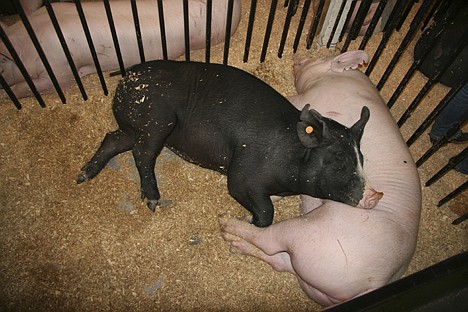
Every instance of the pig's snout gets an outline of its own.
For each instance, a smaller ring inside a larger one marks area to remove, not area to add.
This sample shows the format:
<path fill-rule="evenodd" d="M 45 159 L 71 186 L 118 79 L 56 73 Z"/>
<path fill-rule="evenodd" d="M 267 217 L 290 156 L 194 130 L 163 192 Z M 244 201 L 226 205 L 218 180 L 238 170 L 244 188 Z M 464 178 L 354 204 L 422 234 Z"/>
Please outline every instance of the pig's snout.
<path fill-rule="evenodd" d="M 366 188 L 364 192 L 363 197 L 359 202 L 357 206 L 358 208 L 369 209 L 375 208 L 379 201 L 383 196 L 383 192 L 378 192 L 372 188 Z"/>

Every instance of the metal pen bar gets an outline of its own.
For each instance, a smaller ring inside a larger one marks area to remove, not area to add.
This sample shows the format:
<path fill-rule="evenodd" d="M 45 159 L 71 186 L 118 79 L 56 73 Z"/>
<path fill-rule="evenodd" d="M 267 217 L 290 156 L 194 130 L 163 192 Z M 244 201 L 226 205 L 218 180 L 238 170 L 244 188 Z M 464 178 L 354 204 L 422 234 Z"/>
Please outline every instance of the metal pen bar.
<path fill-rule="evenodd" d="M 406 143 L 409 147 L 414 143 L 436 118 L 439 114 L 466 83 L 467 79 L 464 79 L 458 86 L 451 89 L 439 103 L 429 115 L 412 135 L 407 141 Z"/>
<path fill-rule="evenodd" d="M 325 0 L 320 0 L 319 7 L 318 5 L 317 12 L 312 23 L 311 24 L 310 28 L 309 35 L 307 38 L 307 43 L 306 48 L 309 49 L 311 48 L 313 42 L 318 26 L 324 7 L 325 3 Z"/>
<path fill-rule="evenodd" d="M 108 95 L 108 91 L 102 71 L 97 55 L 95 48 L 89 29 L 81 4 L 79 0 L 75 0 L 76 10 L 77 8 L 78 13 L 85 35 L 93 60 L 97 73 L 98 74 L 103 91 L 106 96 Z"/>
<path fill-rule="evenodd" d="M 186 61 L 190 61 L 190 38 L 189 9 L 188 0 L 183 0 L 184 21 L 184 28 L 185 48 L 185 57 Z"/>
<path fill-rule="evenodd" d="M 36 98 L 39 103 L 41 107 L 45 107 L 45 104 L 42 98 L 36 88 L 31 78 L 24 65 L 20 59 L 9 39 L 3 29 L 0 22 L 0 38 L 11 55 L 16 65 L 25 79 L 26 82 Z"/>
<path fill-rule="evenodd" d="M 160 29 L 161 39 L 163 58 L 164 60 L 168 60 L 167 46 L 166 37 L 165 25 L 164 16 L 163 4 L 162 0 L 157 0 L 158 10 L 159 21 Z"/>
<path fill-rule="evenodd" d="M 264 38 L 262 50 L 260 60 L 261 63 L 264 62 L 266 55 L 272 28 L 273 23 L 275 15 L 277 3 L 277 0 L 272 0 L 268 19 L 267 26 Z"/>
<path fill-rule="evenodd" d="M 468 31 L 466 31 L 460 45 L 454 50 L 452 55 L 449 58 L 445 59 L 440 69 L 435 72 L 435 76 L 426 83 L 412 102 L 400 118 L 397 123 L 400 128 L 403 125 L 417 107 L 422 99 L 432 87 L 438 80 L 441 75 L 447 71 L 450 66 L 459 56 L 463 51 L 464 47 L 468 45 Z"/>
<path fill-rule="evenodd" d="M 422 32 L 426 27 L 435 13 L 438 8 L 440 7 L 441 3 L 444 0 L 437 0 L 428 14 L 423 22 L 421 29 Z"/>
<path fill-rule="evenodd" d="M 145 57 L 143 44 L 142 39 L 140 26 L 138 12 L 136 1 L 137 0 L 131 0 L 131 4 L 133 17 L 138 47 L 139 49 L 140 59 L 143 64 L 145 61 Z"/>
<path fill-rule="evenodd" d="M 367 67 L 365 74 L 369 77 L 375 66 L 387 44 L 398 21 L 399 14 L 403 11 L 405 4 L 405 0 L 398 0 L 395 4 L 390 15 L 388 20 L 384 28 L 384 33 L 378 47 L 374 53 L 372 58 Z"/>
<path fill-rule="evenodd" d="M 352 0 L 350 7 L 350 8 L 347 15 L 342 29 L 340 35 L 338 39 L 338 42 L 341 42 L 346 32 L 346 28 L 349 23 L 357 3 L 357 1 L 356 0 Z"/>
<path fill-rule="evenodd" d="M 123 60 L 117 35 L 114 22 L 109 2 L 109 0 L 104 0 L 104 4 L 109 25 L 113 41 L 116 54 L 119 65 L 121 75 L 124 76 L 126 72 L 125 69 Z"/>
<path fill-rule="evenodd" d="M 74 62 L 67 44 L 63 34 L 59 25 L 54 11 L 51 5 L 49 0 L 45 0 L 44 3 L 48 12 L 49 16 L 51 20 L 64 52 L 68 62 L 73 75 L 77 84 L 82 95 L 83 100 L 87 100 L 88 98 L 80 77 L 77 71 L 76 66 Z"/>
<path fill-rule="evenodd" d="M 243 61 L 245 64 L 248 60 L 248 56 L 249 56 L 251 42 L 255 17 L 256 8 L 257 0 L 252 0 L 251 3 L 250 9 L 248 26 L 246 36 L 246 41 L 244 51 Z"/>
<path fill-rule="evenodd" d="M 285 21 L 283 28 L 283 30 L 279 48 L 278 53 L 278 57 L 281 58 L 283 53 L 288 33 L 289 30 L 292 17 L 294 14 L 294 10 L 296 3 L 297 0 L 292 0 L 289 4 Z"/>
<path fill-rule="evenodd" d="M 415 1 L 416 0 L 411 0 L 407 5 L 401 16 L 400 16 L 398 24 L 396 26 L 396 30 L 398 31 L 400 30 L 408 15 L 414 5 Z"/>
<path fill-rule="evenodd" d="M 404 51 L 418 29 L 418 26 L 424 17 L 430 6 L 432 0 L 425 0 L 421 6 L 412 22 L 408 31 L 406 35 L 402 41 L 398 49 L 385 71 L 376 87 L 380 91 L 389 77 L 401 56 Z"/>
<path fill-rule="evenodd" d="M 211 32 L 212 12 L 212 0 L 207 0 L 206 19 L 206 36 L 205 41 L 206 39 L 205 50 L 205 62 L 208 63 L 210 62 L 210 54 L 211 36 Z"/>
<path fill-rule="evenodd" d="M 15 106 L 18 110 L 22 108 L 22 106 L 6 81 L 3 77 L 3 76 L 0 72 L 0 84 L 12 101 Z"/>
<path fill-rule="evenodd" d="M 468 180 L 461 185 L 453 191 L 447 195 L 438 202 L 437 206 L 440 207 L 463 192 L 468 188 Z"/>
<path fill-rule="evenodd" d="M 386 6 L 387 2 L 387 0 L 381 0 L 368 27 L 368 28 L 362 40 L 358 49 L 360 50 L 364 50 L 375 29 L 380 18 Z"/>
<path fill-rule="evenodd" d="M 448 163 L 433 176 L 425 183 L 425 186 L 429 186 L 436 182 L 437 181 L 442 177 L 449 171 L 452 169 L 466 157 L 468 156 L 468 147 L 465 147 L 465 149 L 457 155 L 449 159 Z"/>
<path fill-rule="evenodd" d="M 340 21 L 346 4 L 346 0 L 342 0 L 342 2 L 341 4 L 334 24 L 328 41 L 326 45 L 327 48 L 330 48 L 330 46 L 333 40 L 335 33 Z"/>
<path fill-rule="evenodd" d="M 372 0 L 362 0 L 354 20 L 346 38 L 345 42 L 341 50 L 341 52 L 346 52 L 352 40 L 356 39 L 359 34 L 361 28 L 367 14 L 370 8 L 370 6 L 372 2 Z"/>
<path fill-rule="evenodd" d="M 468 219 L 468 212 L 466 213 L 465 213 L 461 216 L 452 221 L 451 225 L 457 225 L 463 222 Z"/>
<path fill-rule="evenodd" d="M 293 52 L 296 53 L 300 40 L 307 16 L 310 7 L 311 1 L 312 0 L 305 0 L 303 7 L 303 8 L 296 34 L 293 46 Z"/>
<path fill-rule="evenodd" d="M 228 5 L 226 19 L 227 17 L 226 23 L 225 42 L 224 47 L 223 64 L 226 65 L 228 64 L 229 49 L 231 36 L 232 21 L 233 9 L 233 4 L 234 6 L 233 0 L 229 0 Z"/>
<path fill-rule="evenodd" d="M 441 138 L 430 147 L 416 162 L 416 166 L 418 167 L 420 166 L 444 145 L 448 142 L 448 141 L 460 128 L 460 124 L 458 123 L 453 125 L 442 138 Z"/>
<path fill-rule="evenodd" d="M 448 19 L 444 19 L 441 24 L 442 30 L 436 33 L 434 38 L 424 50 L 423 53 L 419 59 L 415 59 L 405 75 L 395 90 L 388 102 L 386 107 L 390 108 L 392 107 L 408 82 L 411 78 L 416 70 L 420 67 L 420 65 L 426 58 L 429 54 L 439 38 L 440 38 L 448 22 Z"/>
<path fill-rule="evenodd" d="M 43 64 L 61 100 L 65 105 L 66 99 L 62 90 L 52 69 L 48 61 L 44 51 L 41 46 L 33 29 L 23 9 L 18 0 L 14 0 L 13 2 L 24 25 Z"/>

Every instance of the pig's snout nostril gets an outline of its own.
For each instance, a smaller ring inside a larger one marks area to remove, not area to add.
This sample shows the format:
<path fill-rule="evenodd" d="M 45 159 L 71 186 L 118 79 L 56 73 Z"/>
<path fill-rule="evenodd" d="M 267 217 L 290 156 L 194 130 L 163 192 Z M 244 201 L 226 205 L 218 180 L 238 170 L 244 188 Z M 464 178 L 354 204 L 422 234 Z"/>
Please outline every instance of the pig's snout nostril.
<path fill-rule="evenodd" d="M 383 196 L 385 194 L 382 192 L 378 192 L 373 189 L 371 189 L 365 191 L 362 199 L 359 203 L 357 207 L 365 209 L 370 209 L 375 208 L 378 203 Z"/>

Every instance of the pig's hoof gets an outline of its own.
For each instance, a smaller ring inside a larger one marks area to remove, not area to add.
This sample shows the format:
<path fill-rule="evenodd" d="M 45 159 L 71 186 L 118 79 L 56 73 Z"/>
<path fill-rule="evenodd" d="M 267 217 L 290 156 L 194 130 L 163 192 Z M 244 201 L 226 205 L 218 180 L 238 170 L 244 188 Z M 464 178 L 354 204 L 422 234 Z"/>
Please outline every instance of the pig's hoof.
<path fill-rule="evenodd" d="M 86 172 L 81 172 L 78 176 L 76 180 L 76 183 L 79 184 L 89 180 L 88 176 L 84 173 Z"/>
<path fill-rule="evenodd" d="M 157 205 L 158 207 L 159 200 L 148 200 L 147 205 L 148 208 L 153 212 L 155 212 Z"/>
<path fill-rule="evenodd" d="M 158 199 L 160 200 L 148 200 L 147 205 L 149 209 L 153 212 L 155 212 L 156 208 L 156 207 L 165 208 L 170 206 L 174 203 L 170 200 Z"/>

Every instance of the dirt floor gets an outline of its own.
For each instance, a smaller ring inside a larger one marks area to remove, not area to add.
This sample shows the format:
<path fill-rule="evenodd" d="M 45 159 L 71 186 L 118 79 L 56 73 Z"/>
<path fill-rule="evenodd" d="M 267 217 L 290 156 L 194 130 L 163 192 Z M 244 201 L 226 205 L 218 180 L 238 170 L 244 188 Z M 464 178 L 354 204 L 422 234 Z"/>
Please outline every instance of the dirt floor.
<path fill-rule="evenodd" d="M 90 100 L 84 102 L 76 86 L 66 91 L 67 104 L 63 106 L 56 95 L 43 96 L 48 107 L 41 109 L 34 98 L 22 99 L 22 110 L 17 110 L 4 93 L 0 95 L 0 212 L 0 311 L 119 311 L 128 310 L 147 311 L 316 311 L 322 308 L 305 295 L 292 275 L 278 272 L 259 260 L 232 253 L 220 234 L 218 216 L 245 217 L 247 212 L 228 195 L 224 176 L 187 163 L 168 151 L 164 150 L 156 165 L 161 193 L 174 204 L 151 214 L 139 197 L 139 179 L 130 153 L 119 155 L 95 180 L 78 186 L 75 181 L 81 167 L 93 154 L 106 132 L 117 129 L 111 110 L 111 101 L 119 77 L 108 78 L 109 97 L 103 94 L 96 74 L 83 79 Z M 466 176 L 453 171 L 430 187 L 423 187 L 423 202 L 418 245 L 407 275 L 468 249 L 468 222 L 452 226 L 451 221 L 467 210 L 466 192 L 440 208 L 435 203 L 466 180 Z M 268 1 L 259 1 L 252 48 L 248 63 L 242 62 L 250 1 L 243 1 L 243 16 L 237 32 L 232 39 L 228 63 L 257 75 L 286 96 L 294 94 L 292 39 L 290 34 L 283 58 L 277 58 L 277 50 L 286 10 L 279 4 L 266 61 L 259 64 L 261 45 L 269 9 Z M 423 101 L 422 106 L 401 129 L 407 139 L 448 90 L 438 84 Z M 441 168 L 461 146 L 447 146 L 419 169 L 422 184 Z M 416 74 L 391 111 L 397 119 L 426 81 L 422 75 Z M 407 51 L 382 91 L 382 95 L 387 101 L 413 59 Z M 376 83 L 405 33 L 395 33 L 370 78 Z M 297 216 L 299 200 L 297 196 L 277 202 L 275 221 Z M 416 160 L 430 147 L 426 133 L 410 149 Z M 306 50 L 302 41 L 298 53 L 314 57 L 339 51 Z M 212 61 L 221 62 L 223 46 L 215 46 L 212 51 Z M 378 34 L 365 49 L 371 56 L 381 38 Z M 192 60 L 204 60 L 204 50 L 191 53 Z M 296 33 L 298 14 L 289 33 Z M 349 49 L 356 49 L 359 43 L 359 38 Z"/>

